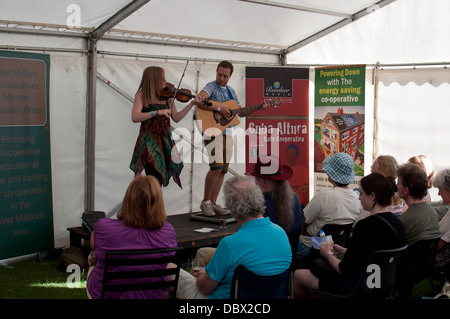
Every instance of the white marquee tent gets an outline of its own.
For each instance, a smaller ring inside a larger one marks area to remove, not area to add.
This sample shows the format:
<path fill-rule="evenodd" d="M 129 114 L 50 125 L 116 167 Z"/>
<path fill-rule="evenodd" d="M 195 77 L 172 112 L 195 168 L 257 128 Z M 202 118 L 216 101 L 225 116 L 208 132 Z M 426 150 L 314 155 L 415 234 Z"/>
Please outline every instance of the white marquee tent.
<path fill-rule="evenodd" d="M 165 68 L 167 81 L 178 84 L 187 64 L 181 87 L 197 92 L 207 82 L 213 79 L 218 61 L 225 59 L 234 62 L 235 70 L 230 83 L 236 89 L 241 102 L 245 103 L 245 66 L 310 67 L 310 116 L 312 128 L 313 112 L 314 67 L 324 65 L 367 64 L 366 115 L 366 158 L 390 153 L 403 163 L 412 155 L 425 154 L 431 158 L 437 170 L 448 166 L 449 135 L 450 129 L 447 120 L 450 116 L 450 74 L 445 61 L 449 59 L 450 45 L 448 39 L 450 2 L 446 0 L 386 0 L 380 1 L 358 0 L 150 0 L 76 0 L 18 0 L 0 2 L 0 50 L 27 51 L 50 54 L 50 102 L 54 230 L 56 247 L 68 243 L 67 227 L 79 225 L 83 210 L 99 210 L 114 212 L 134 174 L 128 167 L 139 126 L 130 120 L 132 101 L 144 68 L 149 65 L 160 65 Z M 185 213 L 197 209 L 201 200 L 204 176 L 209 166 L 204 162 L 191 164 L 191 145 L 180 137 L 180 148 L 184 149 L 185 165 L 182 174 L 183 191 L 173 181 L 164 191 L 168 214 Z M 193 152 L 201 152 L 201 141 L 195 141 L 192 116 L 175 125 L 198 147 Z M 233 163 L 232 168 L 235 173 L 244 173 L 244 163 Z M 434 190 L 432 194 L 434 200 L 440 199 Z M 370 162 L 366 166 L 366 173 L 370 171 Z M 184 105 L 177 102 L 179 110 Z"/>

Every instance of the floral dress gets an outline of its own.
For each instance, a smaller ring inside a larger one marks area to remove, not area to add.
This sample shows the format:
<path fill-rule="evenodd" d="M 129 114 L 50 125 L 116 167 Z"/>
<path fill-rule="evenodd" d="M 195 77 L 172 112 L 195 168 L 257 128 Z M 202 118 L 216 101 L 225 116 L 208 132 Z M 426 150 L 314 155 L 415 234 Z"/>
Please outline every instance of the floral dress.
<path fill-rule="evenodd" d="M 171 177 L 182 189 L 180 175 L 183 165 L 177 149 L 172 138 L 172 132 L 170 128 L 170 120 L 164 116 L 155 116 L 141 123 L 139 134 L 137 138 L 130 165 L 130 169 L 135 172 L 135 175 L 139 175 L 144 170 L 146 165 L 150 165 L 160 176 L 160 180 L 163 186 L 167 186 Z M 150 104 L 148 108 L 143 107 L 142 112 L 147 112 L 156 111 L 159 109 L 169 108 L 168 104 L 163 105 L 159 104 Z"/>

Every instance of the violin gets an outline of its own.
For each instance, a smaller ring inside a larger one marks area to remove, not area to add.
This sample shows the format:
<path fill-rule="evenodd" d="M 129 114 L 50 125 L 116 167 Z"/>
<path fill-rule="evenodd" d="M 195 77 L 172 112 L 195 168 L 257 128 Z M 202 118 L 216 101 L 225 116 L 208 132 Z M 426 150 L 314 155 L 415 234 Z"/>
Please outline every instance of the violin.
<path fill-rule="evenodd" d="M 196 96 L 192 95 L 190 90 L 186 89 L 182 89 L 176 90 L 173 84 L 166 82 L 166 86 L 159 92 L 159 97 L 162 99 L 166 100 L 169 98 L 175 98 L 179 101 L 184 103 L 189 101 L 190 99 L 195 97 Z"/>
<path fill-rule="evenodd" d="M 160 89 L 159 95 L 160 99 L 166 100 L 170 98 L 174 98 L 178 101 L 182 102 L 183 103 L 188 102 L 190 99 L 195 98 L 195 95 L 192 95 L 191 91 L 187 89 L 182 88 L 177 90 L 174 86 L 174 85 L 168 82 L 166 82 L 166 86 L 161 90 Z M 210 106 L 213 104 L 205 99 L 203 102 L 206 105 Z"/>

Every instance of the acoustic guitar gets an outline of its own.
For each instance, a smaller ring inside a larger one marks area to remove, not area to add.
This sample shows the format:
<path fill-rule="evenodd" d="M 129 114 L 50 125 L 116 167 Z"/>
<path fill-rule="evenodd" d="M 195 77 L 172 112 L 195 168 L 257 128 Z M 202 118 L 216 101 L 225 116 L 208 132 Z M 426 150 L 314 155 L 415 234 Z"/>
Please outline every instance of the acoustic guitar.
<path fill-rule="evenodd" d="M 203 134 L 209 136 L 216 136 L 222 133 L 227 127 L 238 125 L 240 122 L 236 115 L 248 111 L 255 111 L 262 108 L 263 103 L 245 107 L 239 107 L 235 100 L 229 100 L 225 102 L 219 102 L 208 100 L 209 103 L 217 108 L 217 106 L 225 107 L 230 109 L 232 115 L 228 118 L 216 111 L 213 111 L 197 107 L 195 113 L 195 117 L 197 121 L 197 125 L 202 133 Z M 280 100 L 275 99 L 265 101 L 268 107 L 276 107 L 280 105 Z"/>

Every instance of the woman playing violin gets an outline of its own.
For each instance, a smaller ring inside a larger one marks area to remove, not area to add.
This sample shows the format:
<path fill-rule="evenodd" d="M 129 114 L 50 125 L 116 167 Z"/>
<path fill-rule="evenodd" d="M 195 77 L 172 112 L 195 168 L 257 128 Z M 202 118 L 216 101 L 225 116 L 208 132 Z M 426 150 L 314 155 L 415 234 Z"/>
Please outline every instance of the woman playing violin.
<path fill-rule="evenodd" d="M 130 169 L 135 172 L 135 176 L 140 175 L 144 170 L 146 175 L 152 175 L 156 177 L 162 186 L 167 186 L 171 176 L 181 189 L 180 175 L 183 165 L 173 140 L 170 125 L 170 118 L 177 123 L 184 118 L 196 102 L 201 102 L 201 98 L 195 97 L 183 110 L 178 111 L 173 101 L 173 97 L 167 97 L 167 94 L 163 97 L 161 93 L 166 85 L 165 71 L 162 67 L 150 66 L 145 69 L 143 73 L 140 85 L 135 96 L 131 118 L 134 123 L 140 122 L 141 124 L 130 165 Z"/>

